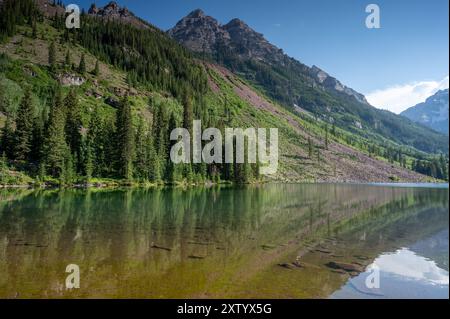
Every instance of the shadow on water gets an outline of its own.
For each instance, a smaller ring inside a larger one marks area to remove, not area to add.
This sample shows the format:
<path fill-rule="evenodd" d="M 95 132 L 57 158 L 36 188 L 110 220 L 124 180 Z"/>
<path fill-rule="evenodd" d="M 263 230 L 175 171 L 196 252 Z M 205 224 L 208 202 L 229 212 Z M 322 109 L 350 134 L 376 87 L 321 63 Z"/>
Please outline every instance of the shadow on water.
<path fill-rule="evenodd" d="M 382 253 L 413 245 L 448 228 L 448 189 L 358 185 L 312 185 L 270 185 L 237 188 L 229 187 L 182 189 L 71 190 L 51 191 L 0 191 L 0 297 L 15 298 L 63 297 L 180 298 L 260 297 L 265 298 L 326 298 L 344 285 L 350 278 L 356 276 Z M 65 290 L 66 266 L 73 263 L 81 267 L 81 289 Z M 448 245 L 438 257 L 426 254 L 432 251 L 424 244 L 417 244 L 415 249 L 442 266 L 446 260 L 448 269 Z M 330 263 L 359 265 L 353 271 L 330 267 Z"/>

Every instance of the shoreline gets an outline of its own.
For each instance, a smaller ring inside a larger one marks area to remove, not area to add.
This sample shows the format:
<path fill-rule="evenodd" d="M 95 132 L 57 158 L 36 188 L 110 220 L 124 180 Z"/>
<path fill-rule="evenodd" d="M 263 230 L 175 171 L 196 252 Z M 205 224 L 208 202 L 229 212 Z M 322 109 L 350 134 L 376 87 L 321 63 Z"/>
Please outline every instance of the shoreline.
<path fill-rule="evenodd" d="M 312 181 L 308 180 L 294 181 L 284 181 L 272 180 L 270 181 L 262 181 L 243 184 L 238 184 L 230 182 L 222 182 L 218 183 L 210 181 L 203 183 L 178 183 L 174 184 L 164 183 L 150 183 L 128 182 L 122 182 L 118 181 L 111 183 L 100 183 L 78 184 L 60 186 L 56 184 L 41 184 L 37 185 L 31 184 L 13 184 L 9 185 L 5 184 L 0 184 L 0 189 L 44 190 L 71 189 L 79 189 L 83 190 L 90 189 L 112 189 L 110 190 L 125 188 L 135 189 L 144 188 L 153 188 L 157 189 L 168 188 L 178 188 L 219 187 L 236 187 L 261 185 L 270 184 L 314 184 L 321 185 L 326 184 L 335 185 L 366 185 L 392 187 L 436 187 L 449 188 L 449 182 L 436 180 L 434 181 L 412 182 L 403 181 L 393 182 L 386 182 L 378 181 L 374 182 L 366 181 Z"/>

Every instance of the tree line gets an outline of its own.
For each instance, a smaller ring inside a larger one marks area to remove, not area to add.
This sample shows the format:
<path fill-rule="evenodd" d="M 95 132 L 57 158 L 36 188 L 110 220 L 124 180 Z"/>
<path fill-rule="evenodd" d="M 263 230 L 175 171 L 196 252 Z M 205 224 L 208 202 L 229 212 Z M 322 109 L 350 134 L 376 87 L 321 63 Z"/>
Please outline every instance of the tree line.
<path fill-rule="evenodd" d="M 191 131 L 194 116 L 191 98 L 187 94 L 184 98 L 183 120 L 174 112 L 170 111 L 161 104 L 153 107 L 153 121 L 147 121 L 133 113 L 128 97 L 123 97 L 117 108 L 115 116 L 112 120 L 102 116 L 94 110 L 88 124 L 84 126 L 81 116 L 82 108 L 78 101 L 77 91 L 72 87 L 65 96 L 61 87 L 54 89 L 53 102 L 45 121 L 42 116 L 36 116 L 36 106 L 33 101 L 31 88 L 27 86 L 17 112 L 15 119 L 7 118 L 2 134 L 0 150 L 9 166 L 28 173 L 43 182 L 48 177 L 56 178 L 63 185 L 81 181 L 90 181 L 93 177 L 106 178 L 115 178 L 127 181 L 146 181 L 156 183 L 169 183 L 182 182 L 195 183 L 210 180 L 216 182 L 226 180 L 238 183 L 245 183 L 258 178 L 258 166 L 254 164 L 173 164 L 170 159 L 170 151 L 174 141 L 170 141 L 170 132 L 177 127 L 184 127 Z"/>

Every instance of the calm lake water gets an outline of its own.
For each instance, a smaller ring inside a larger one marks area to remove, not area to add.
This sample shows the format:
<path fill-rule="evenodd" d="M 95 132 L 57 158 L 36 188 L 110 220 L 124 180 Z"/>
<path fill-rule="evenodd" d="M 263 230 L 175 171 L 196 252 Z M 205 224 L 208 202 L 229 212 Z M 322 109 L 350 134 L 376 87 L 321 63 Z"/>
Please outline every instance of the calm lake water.
<path fill-rule="evenodd" d="M 117 190 L 66 190 L 60 191 L 0 190 L 0 298 L 101 298 L 105 297 L 132 298 L 449 298 L 448 186 L 435 187 L 415 185 L 327 185 L 323 184 L 285 185 L 274 184 L 239 188 L 229 187 L 183 189 Z M 77 264 L 80 269 L 80 289 L 67 290 L 65 286 L 67 264 Z"/>

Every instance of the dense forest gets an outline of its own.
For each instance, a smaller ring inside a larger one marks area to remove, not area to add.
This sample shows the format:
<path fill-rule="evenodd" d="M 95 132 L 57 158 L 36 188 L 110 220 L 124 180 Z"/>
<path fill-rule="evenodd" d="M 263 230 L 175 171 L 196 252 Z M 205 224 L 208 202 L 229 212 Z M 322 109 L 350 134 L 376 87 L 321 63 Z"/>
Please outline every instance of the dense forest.
<path fill-rule="evenodd" d="M 82 76 L 88 73 L 95 77 L 99 72 L 98 60 L 93 70 L 87 70 L 84 54 L 75 64 L 68 50 L 64 61 L 57 61 L 55 52 L 56 42 L 82 45 L 101 60 L 127 72 L 128 85 L 165 92 L 179 100 L 183 107 L 182 116 L 159 105 L 152 107 L 152 120 L 135 119 L 127 94 L 114 104 L 116 110 L 112 121 L 94 112 L 87 125 L 83 125 L 82 112 L 78 102 L 77 88 L 66 89 L 57 84 L 37 91 L 35 87 L 27 86 L 17 111 L 7 114 L 0 145 L 2 155 L 1 166 L 3 171 L 10 165 L 35 177 L 39 182 L 53 178 L 55 182 L 65 185 L 92 180 L 92 178 L 112 178 L 130 182 L 170 183 L 181 182 L 193 183 L 209 181 L 229 181 L 239 183 L 246 183 L 259 177 L 257 164 L 173 164 L 169 159 L 172 143 L 169 138 L 170 132 L 177 127 L 184 127 L 192 131 L 192 119 L 202 119 L 211 126 L 224 128 L 225 122 L 216 123 L 201 110 L 202 98 L 207 89 L 206 75 L 202 67 L 194 62 L 188 52 L 156 29 L 142 30 L 115 22 L 84 16 L 82 29 L 71 31 L 64 28 L 64 16 L 55 15 L 51 22 L 55 28 L 65 30 L 58 39 L 54 39 L 49 44 L 47 72 L 55 78 L 62 72 L 69 70 Z M 6 1 L 1 14 L 6 26 L 2 31 L 2 39 L 13 34 L 17 25 L 26 24 L 35 30 L 35 24 L 43 19 L 30 0 Z M 6 55 L 0 55 L 0 71 L 7 73 L 12 63 Z M 48 107 L 36 104 L 33 94 L 40 95 L 38 101 L 47 101 Z M 0 111 L 8 111 L 7 99 L 1 99 Z M 13 16 L 17 18 L 13 21 L 8 19 Z M 35 110 L 46 110 L 38 114 Z M 33 30 L 31 37 L 37 36 Z M 148 103 L 152 106 L 150 97 Z"/>
<path fill-rule="evenodd" d="M 0 183 L 13 184 L 17 177 L 5 173 L 11 169 L 25 173 L 39 182 L 63 185 L 91 183 L 101 179 L 119 180 L 128 185 L 136 182 L 158 184 L 221 182 L 246 183 L 260 180 L 258 164 L 174 164 L 169 160 L 170 150 L 175 141 L 170 141 L 169 135 L 174 128 L 183 127 L 192 132 L 192 119 L 200 119 L 208 127 L 217 127 L 223 132 L 226 126 L 232 126 L 234 121 L 227 101 L 214 109 L 206 106 L 205 96 L 208 92 L 208 78 L 203 66 L 196 62 L 189 52 L 156 28 L 141 29 L 121 23 L 82 14 L 82 28 L 70 30 L 64 27 L 65 16 L 56 14 L 50 18 L 46 17 L 36 8 L 33 0 L 5 0 L 0 10 L 0 44 L 16 34 L 18 27 L 27 27 L 26 38 L 45 40 L 48 46 L 47 63 L 37 67 L 30 73 L 40 73 L 46 81 L 29 80 L 21 82 L 23 92 L 17 107 L 12 107 L 4 86 L 0 86 L 0 112 L 5 116 L 0 141 Z M 108 112 L 97 106 L 92 113 L 86 114 L 86 106 L 79 105 L 80 96 L 85 93 L 82 88 L 62 86 L 56 79 L 62 74 L 69 73 L 98 83 L 102 63 L 109 65 L 125 74 L 128 91 L 117 100 L 108 100 Z M 360 142 L 360 148 L 365 148 L 368 153 L 424 174 L 441 179 L 448 179 L 448 157 L 412 153 L 409 148 L 400 151 L 393 146 L 383 147 L 374 142 L 370 144 Z M 130 93 L 133 89 L 158 93 L 175 101 L 180 107 L 167 107 L 155 101 L 153 95 L 148 95 L 146 102 L 152 116 L 137 116 Z M 0 54 L 0 74 L 7 74 L 20 82 L 24 68 L 6 54 Z M 76 60 L 68 48 L 63 58 L 58 58 L 58 50 L 62 47 L 67 48 L 74 47 L 81 48 L 98 60 L 89 68 L 85 52 Z M 324 135 L 325 149 L 330 138 L 339 139 L 335 127 L 339 122 L 319 131 Z M 308 138 L 309 157 L 320 159 L 319 149 Z M 351 138 L 351 132 L 344 136 L 341 129 L 341 139 L 347 139 L 347 144 L 354 145 L 360 138 Z M 59 31 L 54 35 L 46 35 L 41 27 L 46 24 Z M 312 125 L 319 128 L 323 125 L 313 121 Z"/>

